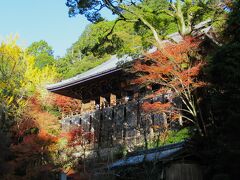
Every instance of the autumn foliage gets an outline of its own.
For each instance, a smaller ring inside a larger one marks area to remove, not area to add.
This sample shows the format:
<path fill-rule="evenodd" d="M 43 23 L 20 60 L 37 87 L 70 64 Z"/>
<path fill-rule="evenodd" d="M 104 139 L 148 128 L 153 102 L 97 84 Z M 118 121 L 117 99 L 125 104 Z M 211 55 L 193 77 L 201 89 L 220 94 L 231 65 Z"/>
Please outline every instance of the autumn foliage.
<path fill-rule="evenodd" d="M 59 107 L 61 112 L 68 115 L 69 114 L 73 113 L 74 112 L 80 112 L 81 108 L 81 104 L 79 100 L 64 96 L 62 95 L 54 94 L 52 95 L 53 97 L 53 105 L 57 106 L 58 107 Z"/>
<path fill-rule="evenodd" d="M 94 141 L 94 132 L 92 132 L 84 130 L 81 126 L 76 126 L 78 127 L 73 127 L 69 132 L 63 133 L 62 132 L 62 137 L 63 137 L 67 138 L 68 142 L 68 146 L 72 147 L 79 146 L 86 146 L 84 145 L 89 144 Z"/>
<path fill-rule="evenodd" d="M 58 138 L 57 138 L 42 130 L 39 132 L 40 133 L 27 135 L 23 137 L 23 141 L 21 143 L 14 145 L 11 146 L 11 150 L 18 156 L 17 161 L 28 161 L 28 163 L 32 163 L 34 164 L 38 163 L 40 165 L 47 164 L 48 160 L 48 156 L 50 151 L 50 145 L 51 145 L 57 142 Z"/>
<path fill-rule="evenodd" d="M 198 48 L 201 41 L 195 38 L 190 37 L 186 37 L 183 41 L 177 44 L 170 43 L 165 46 L 164 51 L 158 51 L 154 53 L 146 55 L 145 57 L 136 61 L 133 68 L 133 72 L 137 74 L 137 78 L 132 81 L 133 84 L 137 84 L 142 86 L 143 84 L 147 87 L 158 84 L 160 88 L 154 92 L 148 95 L 149 98 L 153 98 L 157 96 L 164 95 L 164 101 L 160 101 L 152 103 L 146 101 L 142 106 L 143 111 L 148 112 L 152 112 L 165 113 L 170 116 L 170 120 L 178 118 L 180 115 L 187 120 L 192 122 L 196 125 L 198 125 L 198 112 L 196 104 L 196 100 L 194 94 L 196 89 L 205 85 L 205 83 L 200 80 L 199 77 L 202 68 L 204 64 L 198 52 Z"/>
<path fill-rule="evenodd" d="M 25 108 L 25 112 L 17 122 L 11 127 L 10 131 L 12 135 L 12 142 L 9 147 L 9 151 L 10 155 L 15 155 L 4 165 L 9 167 L 5 178 L 12 179 L 17 179 L 21 178 L 26 179 L 31 179 L 35 177 L 41 177 L 41 173 L 52 173 L 54 157 L 58 150 L 58 140 L 59 142 L 58 132 L 60 128 L 57 117 L 56 117 L 42 109 L 41 104 L 36 95 L 27 100 L 28 104 Z"/>

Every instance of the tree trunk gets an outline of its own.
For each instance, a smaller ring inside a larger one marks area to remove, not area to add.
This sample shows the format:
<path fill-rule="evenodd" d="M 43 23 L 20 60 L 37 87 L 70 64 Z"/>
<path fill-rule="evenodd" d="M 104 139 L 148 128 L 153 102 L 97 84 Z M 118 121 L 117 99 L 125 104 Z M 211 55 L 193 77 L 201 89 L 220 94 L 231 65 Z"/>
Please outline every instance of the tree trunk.
<path fill-rule="evenodd" d="M 191 31 L 190 19 L 188 17 L 187 20 L 188 21 L 186 24 L 185 20 L 182 10 L 182 5 L 180 1 L 181 0 L 177 0 L 176 5 L 176 12 L 175 17 L 176 19 L 179 32 L 182 36 L 188 35 Z"/>
<path fill-rule="evenodd" d="M 161 50 L 163 47 L 162 41 L 159 36 L 155 28 L 145 19 L 141 16 L 139 15 L 137 15 L 142 22 L 152 31 L 154 37 L 157 44 L 158 49 Z"/>
<path fill-rule="evenodd" d="M 123 7 L 122 8 L 134 15 L 145 25 L 152 31 L 154 37 L 157 44 L 158 49 L 161 51 L 163 48 L 163 46 L 162 41 L 157 32 L 156 28 L 153 27 L 142 15 L 137 12 L 133 10 L 129 9 L 130 8 L 125 6 Z"/>

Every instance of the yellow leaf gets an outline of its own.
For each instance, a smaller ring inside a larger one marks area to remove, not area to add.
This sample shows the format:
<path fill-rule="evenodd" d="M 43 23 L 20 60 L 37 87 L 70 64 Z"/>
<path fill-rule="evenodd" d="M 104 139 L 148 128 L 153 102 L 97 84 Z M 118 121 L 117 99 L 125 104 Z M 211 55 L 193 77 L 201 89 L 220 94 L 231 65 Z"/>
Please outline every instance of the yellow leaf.
<path fill-rule="evenodd" d="M 10 105 L 14 98 L 15 97 L 11 96 L 8 101 L 7 104 L 8 105 Z"/>
<path fill-rule="evenodd" d="M 2 82 L 0 84 L 0 88 L 5 88 L 7 86 L 6 83 Z"/>

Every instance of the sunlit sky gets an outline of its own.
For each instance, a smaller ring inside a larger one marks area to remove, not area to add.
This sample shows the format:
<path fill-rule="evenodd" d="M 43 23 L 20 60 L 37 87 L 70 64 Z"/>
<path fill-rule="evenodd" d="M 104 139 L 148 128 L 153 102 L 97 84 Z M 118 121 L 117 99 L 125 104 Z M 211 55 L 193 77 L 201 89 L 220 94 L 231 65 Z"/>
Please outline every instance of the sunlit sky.
<path fill-rule="evenodd" d="M 78 38 L 81 34 L 86 26 L 89 23 L 84 16 L 79 15 L 75 17 L 69 18 L 68 15 L 68 9 L 65 4 L 67 0 L 0 0 L 0 39 L 1 41 L 8 36 L 17 34 L 19 37 L 18 44 L 25 48 L 33 42 L 36 41 L 43 40 L 47 41 L 49 45 L 53 47 L 55 56 L 62 56 L 66 53 L 66 49 L 70 47 Z M 111 13 L 105 12 L 105 17 L 112 18 Z"/>

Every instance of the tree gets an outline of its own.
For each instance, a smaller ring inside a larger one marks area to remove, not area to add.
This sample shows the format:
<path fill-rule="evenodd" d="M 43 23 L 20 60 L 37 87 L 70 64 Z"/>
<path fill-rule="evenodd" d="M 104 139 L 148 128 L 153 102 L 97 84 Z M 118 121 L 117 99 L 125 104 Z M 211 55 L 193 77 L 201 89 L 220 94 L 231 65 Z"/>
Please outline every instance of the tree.
<path fill-rule="evenodd" d="M 25 55 L 23 51 L 20 47 L 16 45 L 16 39 L 11 39 L 7 42 L 2 42 L 0 46 L 0 102 L 1 100 L 0 107 L 0 129 L 6 131 L 19 116 L 24 108 L 26 100 L 25 101 L 26 92 L 24 87 L 26 83 L 24 77 L 26 61 L 31 57 Z"/>
<path fill-rule="evenodd" d="M 164 49 L 164 53 L 160 52 L 157 52 L 146 56 L 142 59 L 134 63 L 133 70 L 134 73 L 137 73 L 137 77 L 132 83 L 146 86 L 147 88 L 152 85 L 159 85 L 160 89 L 155 92 L 151 95 L 148 96 L 154 98 L 152 97 L 163 95 L 165 96 L 165 100 L 160 102 L 154 102 L 152 103 L 146 102 L 142 105 L 143 111 L 148 112 L 153 112 L 164 113 L 164 116 L 167 116 L 170 121 L 181 118 L 190 122 L 194 124 L 198 131 L 202 135 L 206 134 L 204 127 L 203 120 L 201 116 L 201 112 L 199 107 L 196 95 L 196 89 L 204 85 L 204 83 L 197 78 L 203 65 L 202 59 L 195 58 L 198 56 L 190 56 L 194 51 L 196 54 L 196 49 L 199 45 L 200 41 L 190 37 L 186 37 L 183 42 L 176 44 L 168 44 Z"/>
<path fill-rule="evenodd" d="M 96 57 L 91 54 L 87 56 L 84 56 L 82 60 L 77 59 L 77 60 L 73 58 L 73 60 L 68 54 L 67 56 L 60 59 L 56 62 L 56 65 L 58 73 L 62 78 L 68 78 L 72 77 L 76 75 L 84 72 L 99 65 L 109 59 L 111 57 L 108 55 L 106 55 L 102 57 Z M 76 61 L 73 61 L 74 60 Z"/>
<path fill-rule="evenodd" d="M 27 49 L 27 52 L 32 55 L 34 56 L 38 56 L 44 53 L 45 54 L 50 55 L 48 56 L 53 56 L 53 50 L 51 46 L 49 46 L 47 42 L 43 40 L 41 40 L 37 42 L 33 42 Z"/>
<path fill-rule="evenodd" d="M 3 179 L 16 179 L 21 178 L 16 174 L 21 175 L 25 172 L 29 175 L 34 172 L 33 165 L 40 163 L 42 169 L 46 168 L 45 163 L 46 158 L 51 156 L 50 152 L 52 153 L 57 150 L 50 150 L 56 142 L 55 143 L 56 137 L 52 136 L 49 132 L 56 132 L 59 125 L 56 117 L 53 117 L 47 113 L 40 112 L 36 110 L 36 106 L 41 109 L 40 105 L 32 105 L 31 97 L 37 94 L 42 95 L 39 97 L 44 97 L 44 91 L 46 82 L 53 82 L 57 76 L 54 67 L 47 66 L 40 69 L 35 67 L 35 58 L 29 54 L 16 44 L 17 40 L 10 38 L 10 40 L 1 43 L 0 48 L 0 122 L 1 138 L 6 138 L 6 140 L 10 137 L 8 141 L 3 141 L 1 154 L 8 156 L 5 158 L 0 157 L 0 160 L 8 170 L 5 174 L 0 173 L 0 177 Z M 39 173 L 39 168 L 35 172 Z M 54 125 L 55 130 L 52 131 Z M 36 174 L 31 177 L 36 177 Z"/>
<path fill-rule="evenodd" d="M 43 99 L 47 92 L 44 86 L 48 83 L 53 83 L 56 79 L 58 75 L 57 75 L 55 67 L 49 66 L 43 67 L 42 69 L 36 68 L 35 63 L 35 58 L 27 53 L 20 47 L 16 43 L 16 39 L 12 40 L 9 40 L 9 42 L 2 42 L 0 46 L 0 82 L 0 98 L 1 102 L 0 107 L 0 125 L 1 129 L 10 128 L 14 122 L 15 124 L 18 118 L 19 119 L 27 105 L 27 101 L 28 97 L 32 96 L 37 91 Z"/>
<path fill-rule="evenodd" d="M 161 11 L 163 11 L 168 15 L 174 18 L 176 23 L 177 24 L 179 33 L 183 36 L 188 35 L 192 32 L 193 28 L 193 26 L 202 21 L 207 19 L 208 18 L 212 18 L 214 15 L 214 11 L 215 13 L 218 8 L 217 4 L 220 2 L 216 1 L 214 2 L 210 0 L 203 1 L 199 0 L 195 1 L 189 0 L 180 1 L 182 0 L 178 0 L 174 1 L 170 1 L 169 5 L 169 9 L 165 9 Z"/>
<path fill-rule="evenodd" d="M 107 8 L 115 14 L 117 14 L 119 18 L 115 21 L 115 24 L 119 21 L 122 20 L 131 22 L 135 22 L 140 21 L 151 30 L 156 41 L 159 46 L 161 45 L 161 41 L 156 29 L 152 24 L 148 22 L 146 18 L 144 16 L 144 9 L 143 11 L 141 5 L 139 6 L 140 1 L 137 0 L 129 2 L 130 1 L 101 1 L 103 0 L 95 1 L 89 1 L 81 0 L 83 1 L 72 0 L 68 0 L 66 4 L 69 8 L 69 16 L 73 16 L 77 14 L 81 14 L 85 15 L 90 22 L 98 22 L 104 20 L 101 16 L 100 12 L 103 8 Z M 157 4 L 161 6 L 165 6 L 166 8 L 166 1 L 164 0 Z M 112 27 L 114 28 L 115 25 Z M 130 14 L 130 16 L 127 15 Z M 154 3 L 156 2 L 151 2 Z"/>
<path fill-rule="evenodd" d="M 86 56 L 93 54 L 95 56 L 100 56 L 116 54 L 127 54 L 136 53 L 137 49 L 135 47 L 142 46 L 141 37 L 135 32 L 133 23 L 127 23 L 122 21 L 115 25 L 115 27 L 109 35 L 109 31 L 114 24 L 114 21 L 102 21 L 95 24 L 92 24 L 88 26 L 76 42 L 72 46 L 72 47 L 68 49 L 68 55 L 72 57 L 76 61 L 82 59 Z"/>
<path fill-rule="evenodd" d="M 59 111 L 62 113 L 62 117 L 64 117 L 66 115 L 70 115 L 74 113 L 80 113 L 81 107 L 81 105 L 80 100 L 75 99 L 61 95 L 53 95 L 53 102 L 52 102 L 54 106 L 58 107 Z"/>
<path fill-rule="evenodd" d="M 220 48 L 219 46 L 211 57 L 207 68 L 208 78 L 211 84 L 209 94 L 205 95 L 206 103 L 203 105 L 207 107 L 208 118 L 212 121 L 211 126 L 211 138 L 210 136 L 207 144 L 211 149 L 207 149 L 208 153 L 204 158 L 210 159 L 214 157 L 214 161 L 211 162 L 209 166 L 214 168 L 215 173 L 220 173 L 224 172 L 229 179 L 238 179 L 239 175 L 239 170 L 238 166 L 239 158 L 238 154 L 240 153 L 239 149 L 240 145 L 239 140 L 240 125 L 239 121 L 240 117 L 240 80 L 240 63 L 239 59 L 240 53 L 240 38 L 239 34 L 240 26 L 240 16 L 239 12 L 240 4 L 240 0 L 228 1 L 227 6 L 229 12 L 222 37 L 224 43 Z"/>
<path fill-rule="evenodd" d="M 85 129 L 81 126 L 72 126 L 72 127 L 69 132 L 61 134 L 68 139 L 68 148 L 72 148 L 73 150 L 78 152 L 79 153 L 82 160 L 84 173 L 85 173 L 86 169 L 85 171 L 86 152 L 89 147 L 91 147 L 91 145 L 94 141 L 95 140 L 95 136 L 94 132 L 83 130 Z"/>
<path fill-rule="evenodd" d="M 131 1 L 114 1 L 112 0 L 108 1 L 100 0 L 96 1 L 76 0 L 68 0 L 66 4 L 69 8 L 69 15 L 72 16 L 79 14 L 85 15 L 89 21 L 95 23 L 103 20 L 101 14 L 101 10 L 105 8 L 109 9 L 113 14 L 117 14 L 118 16 L 117 20 L 115 21 L 115 25 L 118 21 L 123 20 L 129 22 L 140 22 L 150 29 L 160 50 L 163 44 L 159 35 L 159 30 L 154 24 L 156 17 L 166 14 L 174 19 L 178 27 L 180 34 L 184 36 L 190 33 L 194 24 L 193 21 L 198 15 L 198 19 L 206 14 L 200 12 L 205 12 L 206 6 L 210 1 L 202 2 L 204 1 L 190 1 L 192 0 L 183 1 L 177 0 L 176 2 L 164 0 L 158 1 L 154 0 L 142 1 L 137 0 Z M 154 19 L 151 18 L 154 17 Z"/>
<path fill-rule="evenodd" d="M 136 33 L 135 32 L 133 23 L 129 24 L 122 21 L 118 23 L 111 34 L 109 35 L 109 31 L 114 23 L 113 21 L 103 21 L 96 24 L 92 24 L 88 26 L 78 39 L 67 51 L 65 57 L 61 58 L 56 61 L 57 71 L 61 74 L 63 78 L 68 78 L 80 73 L 84 72 L 108 60 L 111 56 L 116 54 L 119 56 L 127 54 L 132 55 L 139 54 L 143 50 L 142 46 L 141 36 Z"/>
<path fill-rule="evenodd" d="M 47 42 L 43 40 L 41 40 L 37 42 L 33 42 L 27 49 L 27 53 L 35 57 L 36 58 L 35 62 L 35 66 L 41 69 L 46 66 L 49 65 L 53 65 L 55 62 L 53 54 L 53 50 L 51 46 L 49 46 Z"/>
<path fill-rule="evenodd" d="M 47 133 L 43 130 L 36 134 L 31 134 L 24 136 L 22 142 L 21 142 L 17 144 L 12 144 L 10 148 L 13 153 L 14 153 L 15 157 L 14 162 L 12 162 L 12 166 L 14 166 L 14 171 L 11 175 L 15 177 L 12 179 L 17 179 L 21 177 L 25 179 L 30 179 L 43 176 L 43 173 L 47 173 L 48 176 L 52 176 L 54 175 L 53 170 L 54 169 L 52 156 L 56 151 L 56 144 L 58 140 L 58 138 L 54 137 Z"/>

